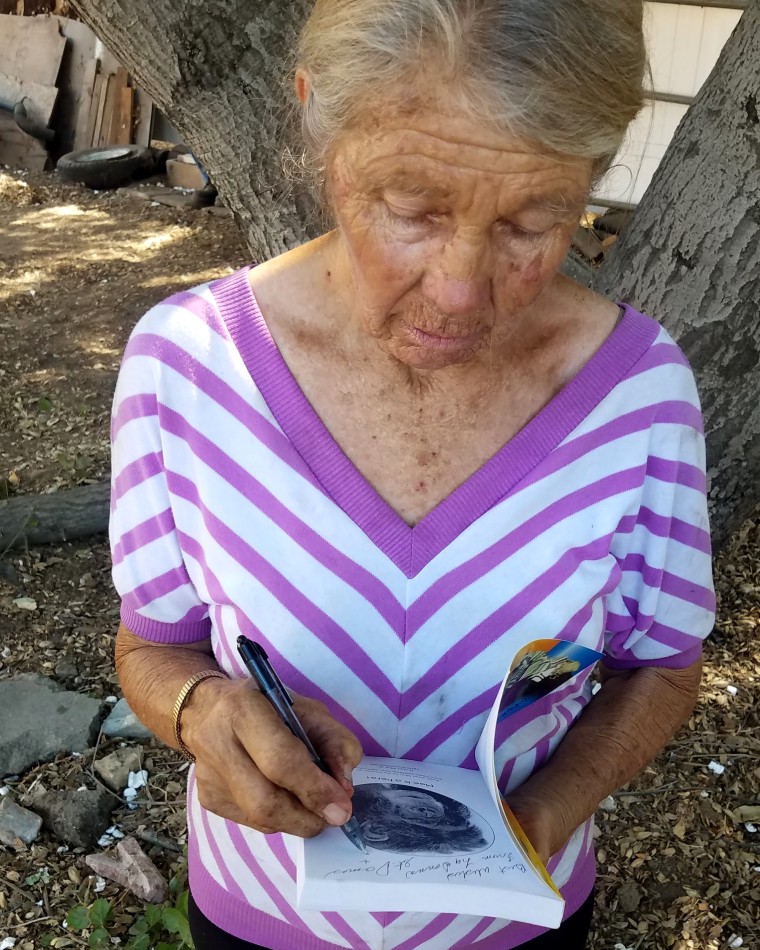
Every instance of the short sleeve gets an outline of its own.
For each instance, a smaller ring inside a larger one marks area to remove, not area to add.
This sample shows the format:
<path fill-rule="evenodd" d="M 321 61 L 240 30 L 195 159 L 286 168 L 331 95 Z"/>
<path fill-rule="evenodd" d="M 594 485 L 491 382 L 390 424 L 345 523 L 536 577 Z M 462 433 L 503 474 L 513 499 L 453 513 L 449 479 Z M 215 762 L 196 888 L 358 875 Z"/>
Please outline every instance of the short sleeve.
<path fill-rule="evenodd" d="M 153 335 L 138 324 L 125 351 L 115 393 L 111 422 L 112 471 L 111 480 L 111 507 L 109 531 L 113 565 L 113 580 L 121 601 L 121 620 L 136 635 L 155 642 L 180 644 L 203 640 L 210 635 L 211 626 L 207 604 L 203 603 L 189 574 L 175 520 L 164 462 L 157 382 L 161 363 L 150 352 Z"/>
<path fill-rule="evenodd" d="M 682 669 L 700 659 L 703 641 L 713 628 L 715 605 L 706 496 L 705 449 L 696 389 L 689 374 L 693 389 L 689 398 L 670 402 L 667 418 L 656 420 L 652 427 L 646 470 L 636 508 L 623 520 L 613 541 L 613 552 L 619 565 L 619 583 L 606 599 L 605 663 L 614 670 L 654 665 Z"/>

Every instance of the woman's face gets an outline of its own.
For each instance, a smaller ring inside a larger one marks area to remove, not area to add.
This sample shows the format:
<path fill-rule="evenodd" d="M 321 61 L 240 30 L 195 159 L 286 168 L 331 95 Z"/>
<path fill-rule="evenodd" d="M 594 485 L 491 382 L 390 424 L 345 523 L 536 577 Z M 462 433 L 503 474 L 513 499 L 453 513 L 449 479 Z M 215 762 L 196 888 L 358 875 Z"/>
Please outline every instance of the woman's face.
<path fill-rule="evenodd" d="M 469 361 L 487 348 L 497 348 L 516 328 L 526 308 L 544 291 L 564 258 L 590 186 L 591 162 L 578 159 L 563 159 L 489 128 L 463 113 L 449 115 L 421 111 L 385 118 L 341 138 L 331 162 L 330 184 L 342 250 L 349 265 L 360 323 L 387 353 L 415 369 L 432 370 Z"/>

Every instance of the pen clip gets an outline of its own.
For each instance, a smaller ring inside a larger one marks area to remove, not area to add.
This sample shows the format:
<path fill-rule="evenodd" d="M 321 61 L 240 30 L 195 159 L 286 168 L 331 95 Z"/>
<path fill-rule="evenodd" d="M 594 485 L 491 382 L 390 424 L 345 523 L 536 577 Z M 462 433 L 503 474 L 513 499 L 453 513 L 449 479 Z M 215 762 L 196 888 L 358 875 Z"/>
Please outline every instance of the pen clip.
<path fill-rule="evenodd" d="M 293 700 L 289 692 L 268 660 L 268 656 L 264 649 L 260 644 L 253 642 L 252 645 L 260 655 L 259 660 L 265 668 L 272 681 L 274 686 L 282 698 L 286 700 L 289 706 L 293 706 Z"/>

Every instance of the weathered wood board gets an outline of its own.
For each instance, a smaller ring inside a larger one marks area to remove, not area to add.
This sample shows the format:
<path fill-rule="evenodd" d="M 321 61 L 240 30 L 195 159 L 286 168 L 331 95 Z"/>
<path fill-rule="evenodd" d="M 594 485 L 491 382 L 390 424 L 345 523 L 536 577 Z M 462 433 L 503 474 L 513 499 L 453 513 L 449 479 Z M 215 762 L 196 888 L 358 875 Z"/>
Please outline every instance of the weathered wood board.
<path fill-rule="evenodd" d="M 135 144 L 143 146 L 150 146 L 154 104 L 153 101 L 146 92 L 138 87 L 134 91 L 134 140 Z"/>
<path fill-rule="evenodd" d="M 101 133 L 104 123 L 104 116 L 109 87 L 112 83 L 112 76 L 101 76 L 102 83 L 100 84 L 99 97 L 95 123 L 92 140 L 93 146 L 99 146 L 101 139 Z"/>
<path fill-rule="evenodd" d="M 93 144 L 96 146 L 105 146 L 113 143 L 112 128 L 114 121 L 114 113 L 118 106 L 120 96 L 118 79 L 117 75 L 112 75 L 107 77 L 107 89 L 101 126 L 96 140 Z"/>
<path fill-rule="evenodd" d="M 55 146 L 56 153 L 64 153 L 79 147 L 88 147 L 89 143 L 79 146 L 77 142 L 77 132 L 84 133 L 95 76 L 93 65 L 98 58 L 95 53 L 98 40 L 85 24 L 62 17 L 56 17 L 61 34 L 65 37 L 67 44 L 58 79 L 59 93 L 55 116 L 56 141 Z"/>
<path fill-rule="evenodd" d="M 95 78 L 83 141 L 80 148 L 90 148 L 93 142 L 102 91 L 105 83 L 105 78 L 102 73 L 98 73 Z"/>
<path fill-rule="evenodd" d="M 83 72 L 81 91 L 78 103 L 77 115 L 72 146 L 73 150 L 89 148 L 91 143 L 92 127 L 90 127 L 90 138 L 87 137 L 90 116 L 99 66 L 99 60 L 93 59 L 87 63 Z"/>
<path fill-rule="evenodd" d="M 109 97 L 106 103 L 106 111 L 103 124 L 103 131 L 101 138 L 103 145 L 118 144 L 120 139 L 122 122 L 121 113 L 123 90 L 127 87 L 128 75 L 126 69 L 119 67 L 116 72 L 109 87 Z"/>
<path fill-rule="evenodd" d="M 47 86 L 27 80 L 9 76 L 0 71 L 0 99 L 12 106 L 24 98 L 28 117 L 36 123 L 45 127 L 49 126 L 51 117 L 58 95 L 58 89 L 53 86 Z"/>
<path fill-rule="evenodd" d="M 21 17 L 9 15 L 0 15 L 0 71 L 6 75 L 47 86 L 55 86 L 66 43 L 66 39 L 60 33 L 57 19 L 45 16 L 31 17 Z"/>
<path fill-rule="evenodd" d="M 36 171 L 44 170 L 50 166 L 50 160 L 49 155 L 41 143 L 18 128 L 12 116 L 8 113 L 0 111 L 0 165 L 4 165 Z"/>
<path fill-rule="evenodd" d="M 132 138 L 132 124 L 133 112 L 134 90 L 128 86 L 121 88 L 120 114 L 120 120 L 115 139 L 117 144 L 126 145 L 131 144 Z"/>

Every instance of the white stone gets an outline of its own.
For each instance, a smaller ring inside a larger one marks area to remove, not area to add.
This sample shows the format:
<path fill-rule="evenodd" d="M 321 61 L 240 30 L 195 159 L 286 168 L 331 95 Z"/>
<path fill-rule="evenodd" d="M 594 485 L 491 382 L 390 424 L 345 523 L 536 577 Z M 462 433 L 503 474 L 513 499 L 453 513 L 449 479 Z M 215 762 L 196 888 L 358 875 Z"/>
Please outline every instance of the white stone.
<path fill-rule="evenodd" d="M 127 784 L 128 788 L 137 790 L 147 785 L 148 775 L 146 770 L 142 769 L 137 771 L 130 771 Z"/>

